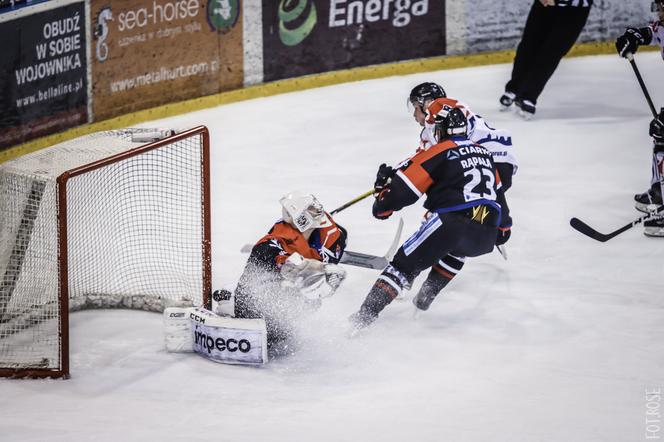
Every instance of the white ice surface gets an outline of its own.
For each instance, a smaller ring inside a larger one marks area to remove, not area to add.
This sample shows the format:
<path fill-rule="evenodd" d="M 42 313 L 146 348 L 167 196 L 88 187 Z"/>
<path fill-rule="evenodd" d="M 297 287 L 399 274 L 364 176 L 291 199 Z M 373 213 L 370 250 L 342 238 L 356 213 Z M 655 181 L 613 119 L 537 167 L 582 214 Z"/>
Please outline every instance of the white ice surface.
<path fill-rule="evenodd" d="M 350 341 L 344 337 L 347 316 L 358 308 L 378 272 L 349 267 L 347 281 L 312 320 L 302 325 L 305 340 L 297 352 L 259 369 L 220 365 L 190 354 L 171 354 L 164 352 L 160 315 L 128 311 L 81 312 L 71 315 L 71 380 L 0 380 L 0 441 L 111 441 L 210 440 L 233 441 L 645 441 L 646 389 L 664 389 L 664 240 L 645 238 L 639 226 L 602 245 L 569 228 L 569 218 L 576 215 L 602 231 L 612 230 L 639 216 L 633 208 L 632 195 L 648 188 L 652 148 L 647 132 L 650 112 L 628 63 L 613 55 L 564 60 L 541 96 L 536 120 L 524 122 L 511 113 L 499 113 L 496 104 L 512 66 L 504 65 L 421 74 L 346 84 L 233 104 L 161 121 L 156 125 L 209 126 L 213 142 L 213 286 L 233 288 L 246 259 L 239 251 L 243 244 L 257 240 L 281 214 L 277 199 L 292 188 L 313 191 L 329 210 L 369 189 L 380 162 L 397 163 L 415 148 L 419 128 L 406 111 L 405 96 L 420 81 L 435 80 L 491 123 L 512 130 L 521 168 L 508 195 L 515 223 L 507 263 L 496 253 L 471 260 L 429 311 L 413 321 L 410 299 L 392 303 L 366 335 Z M 339 214 L 336 220 L 350 230 L 350 250 L 382 254 L 390 243 L 398 218 L 383 222 L 371 218 L 368 199 Z M 656 53 L 636 57 L 655 102 L 664 103 L 663 62 Z M 403 210 L 406 236 L 415 230 L 423 211 L 420 204 Z"/>

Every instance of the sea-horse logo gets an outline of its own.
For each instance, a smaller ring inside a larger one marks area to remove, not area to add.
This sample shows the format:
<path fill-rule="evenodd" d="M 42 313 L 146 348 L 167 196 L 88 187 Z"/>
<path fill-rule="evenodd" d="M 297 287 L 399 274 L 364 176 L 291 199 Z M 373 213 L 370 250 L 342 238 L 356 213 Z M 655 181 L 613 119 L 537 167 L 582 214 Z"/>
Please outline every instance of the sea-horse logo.
<path fill-rule="evenodd" d="M 113 20 L 113 16 L 111 8 L 107 6 L 101 9 L 97 15 L 96 21 L 96 25 L 94 29 L 94 36 L 97 40 L 96 49 L 96 57 L 100 62 L 104 62 L 108 56 L 108 46 L 105 41 L 109 32 L 107 21 Z"/>
<path fill-rule="evenodd" d="M 281 0 L 278 13 L 279 23 L 279 36 L 282 43 L 288 46 L 294 46 L 300 43 L 311 33 L 317 22 L 317 13 L 315 5 L 312 0 Z"/>
<path fill-rule="evenodd" d="M 239 16 L 239 0 L 210 0 L 207 5 L 207 16 L 208 22 L 214 31 L 215 30 L 224 33 L 228 31 L 235 26 Z"/>

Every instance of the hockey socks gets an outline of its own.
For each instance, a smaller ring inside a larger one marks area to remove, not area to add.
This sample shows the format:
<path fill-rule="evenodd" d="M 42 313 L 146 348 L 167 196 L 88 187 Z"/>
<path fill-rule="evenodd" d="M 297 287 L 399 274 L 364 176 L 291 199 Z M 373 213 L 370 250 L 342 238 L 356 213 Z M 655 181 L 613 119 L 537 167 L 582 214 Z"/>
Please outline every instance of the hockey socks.
<path fill-rule="evenodd" d="M 356 329 L 360 329 L 369 325 L 377 318 L 381 311 L 399 295 L 404 287 L 410 287 L 410 284 L 403 274 L 389 264 L 388 266 L 380 275 L 367 295 L 358 312 L 354 313 L 349 319 L 352 325 Z"/>

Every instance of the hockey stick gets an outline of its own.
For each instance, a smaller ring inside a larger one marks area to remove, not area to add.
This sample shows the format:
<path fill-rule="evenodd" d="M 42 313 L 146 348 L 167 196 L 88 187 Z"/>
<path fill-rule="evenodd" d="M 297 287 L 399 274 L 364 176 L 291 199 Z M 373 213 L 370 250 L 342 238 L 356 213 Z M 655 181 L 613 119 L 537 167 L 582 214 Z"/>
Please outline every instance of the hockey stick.
<path fill-rule="evenodd" d="M 664 211 L 664 206 L 660 206 L 652 213 L 643 216 L 616 230 L 607 234 L 603 234 L 597 231 L 582 221 L 577 218 L 570 219 L 570 224 L 574 229 L 587 236 L 593 239 L 601 242 L 605 242 L 639 224 L 662 216 L 657 213 Z"/>
<path fill-rule="evenodd" d="M 376 190 L 372 189 L 355 198 L 335 209 L 330 212 L 330 215 L 334 215 L 339 212 L 345 209 L 366 198 L 374 193 L 375 191 Z"/>
<path fill-rule="evenodd" d="M 399 224 L 392 243 L 390 247 L 384 256 L 376 256 L 357 252 L 345 251 L 339 263 L 378 270 L 384 269 L 397 251 L 403 227 L 403 219 L 399 219 Z"/>
<path fill-rule="evenodd" d="M 658 118 L 657 112 L 654 105 L 652 100 L 643 80 L 643 79 L 637 66 L 632 53 L 627 53 L 626 57 L 629 61 L 632 67 L 637 78 L 639 84 L 644 94 L 649 106 L 654 118 Z"/>
<path fill-rule="evenodd" d="M 390 247 L 384 256 L 379 256 L 357 252 L 349 251 L 350 250 L 345 251 L 339 263 L 377 270 L 381 270 L 385 268 L 396 252 L 403 228 L 403 219 L 400 219 L 396 233 L 392 243 Z M 241 249 L 241 253 L 250 253 L 253 247 L 251 244 L 245 244 Z"/>

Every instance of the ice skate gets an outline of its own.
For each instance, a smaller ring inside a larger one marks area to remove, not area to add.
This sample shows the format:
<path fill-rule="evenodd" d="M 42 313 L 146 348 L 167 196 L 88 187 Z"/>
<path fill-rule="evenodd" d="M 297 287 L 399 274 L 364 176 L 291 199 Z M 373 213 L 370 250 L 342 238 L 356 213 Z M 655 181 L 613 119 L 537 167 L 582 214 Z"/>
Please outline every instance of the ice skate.
<path fill-rule="evenodd" d="M 509 110 L 514 103 L 516 96 L 513 92 L 505 91 L 499 99 L 499 101 L 501 106 L 500 111 L 505 111 Z"/>
<path fill-rule="evenodd" d="M 426 290 L 420 290 L 416 296 L 414 297 L 412 301 L 417 310 L 424 311 L 428 310 L 431 304 L 437 296 L 438 292 L 434 292 Z"/>
<path fill-rule="evenodd" d="M 359 310 L 351 315 L 348 319 L 349 323 L 349 328 L 346 333 L 347 338 L 354 338 L 364 333 L 369 326 L 376 320 L 376 316 L 370 314 L 363 310 Z"/>
<path fill-rule="evenodd" d="M 525 120 L 530 120 L 533 118 L 536 111 L 536 107 L 534 103 L 530 100 L 516 99 L 515 104 L 517 108 L 517 114 Z"/>
<path fill-rule="evenodd" d="M 636 210 L 640 211 L 644 213 L 651 213 L 655 211 L 657 207 L 662 205 L 662 197 L 660 187 L 658 183 L 656 186 L 652 186 L 650 189 L 645 192 L 634 196 Z"/>
<path fill-rule="evenodd" d="M 644 222 L 644 235 L 651 237 L 655 237 L 664 238 L 664 218 L 658 218 Z"/>

